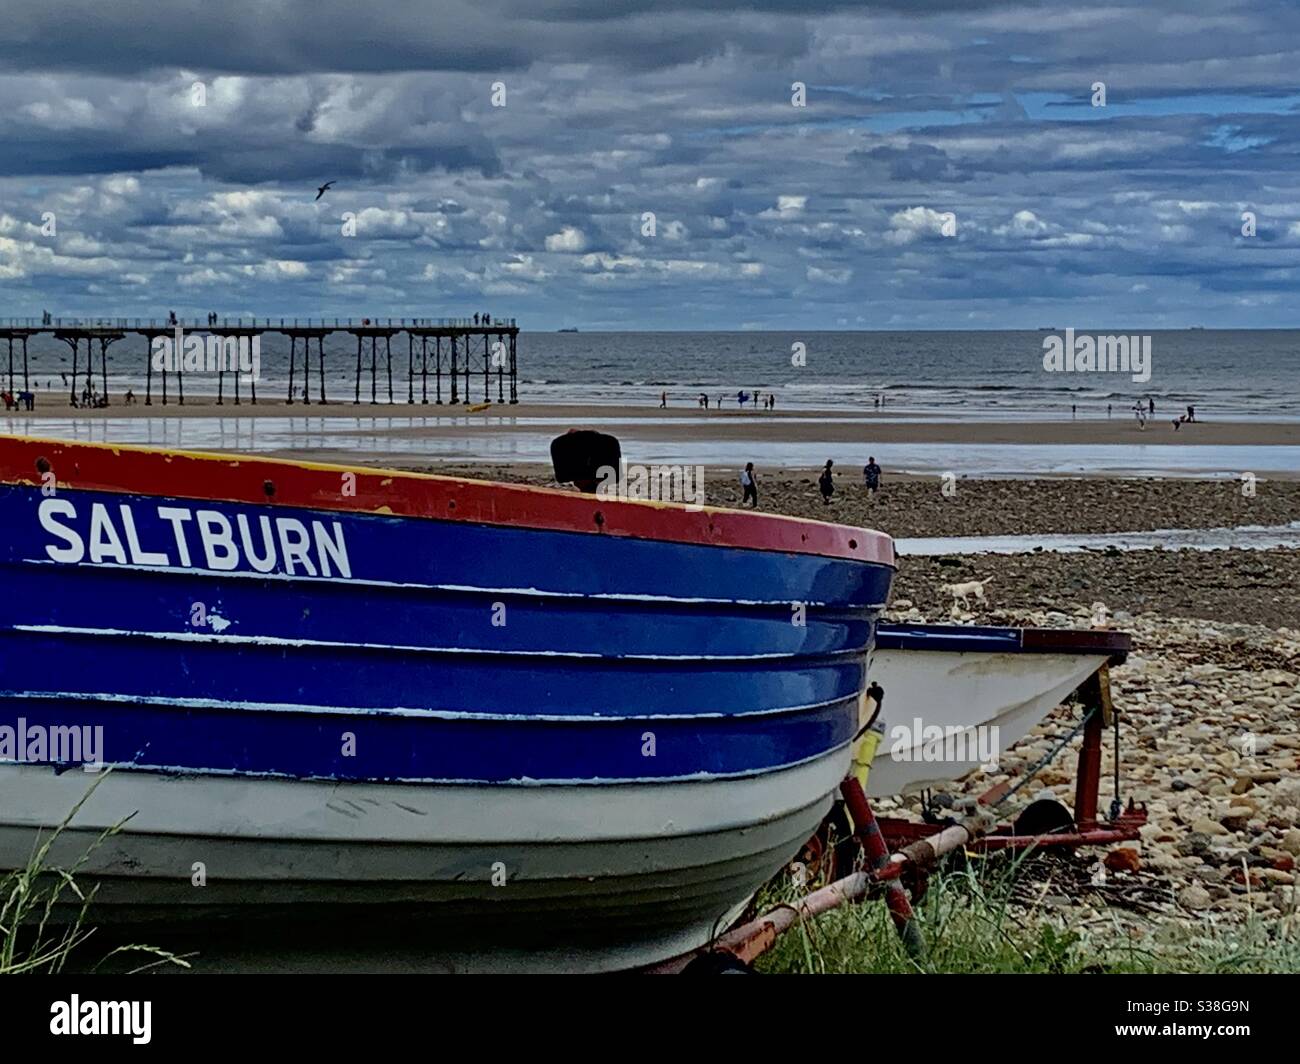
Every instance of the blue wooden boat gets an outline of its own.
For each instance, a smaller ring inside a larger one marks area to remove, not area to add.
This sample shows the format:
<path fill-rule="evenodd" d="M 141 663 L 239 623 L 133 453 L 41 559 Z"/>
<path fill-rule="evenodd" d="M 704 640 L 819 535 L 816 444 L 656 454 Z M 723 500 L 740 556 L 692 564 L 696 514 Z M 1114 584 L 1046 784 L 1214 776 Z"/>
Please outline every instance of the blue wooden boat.
<path fill-rule="evenodd" d="M 770 515 L 637 502 L 455 478 L 0 436 L 0 870 L 25 864 L 37 832 L 56 826 L 96 782 L 53 854 L 67 864 L 90 850 L 85 868 L 100 884 L 95 919 L 175 924 L 227 920 L 231 940 L 269 942 L 297 927 L 315 944 L 348 931 L 417 968 L 591 970 L 637 967 L 697 947 L 728 922 L 816 828 L 848 766 L 877 615 L 889 596 L 893 542 L 881 533 Z M 91 849 L 100 832 L 125 819 L 123 831 Z M 106 775 L 75 770 L 86 761 L 112 766 Z M 289 953 L 275 946 L 275 967 L 291 966 Z"/>

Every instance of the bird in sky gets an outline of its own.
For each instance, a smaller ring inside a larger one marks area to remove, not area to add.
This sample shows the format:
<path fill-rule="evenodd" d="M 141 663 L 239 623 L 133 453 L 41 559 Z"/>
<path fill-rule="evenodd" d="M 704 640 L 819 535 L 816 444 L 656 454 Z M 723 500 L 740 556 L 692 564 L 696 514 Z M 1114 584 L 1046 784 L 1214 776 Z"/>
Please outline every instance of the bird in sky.
<path fill-rule="evenodd" d="M 324 194 L 335 182 L 330 180 L 318 188 L 317 196 L 314 198 L 318 201 Z"/>

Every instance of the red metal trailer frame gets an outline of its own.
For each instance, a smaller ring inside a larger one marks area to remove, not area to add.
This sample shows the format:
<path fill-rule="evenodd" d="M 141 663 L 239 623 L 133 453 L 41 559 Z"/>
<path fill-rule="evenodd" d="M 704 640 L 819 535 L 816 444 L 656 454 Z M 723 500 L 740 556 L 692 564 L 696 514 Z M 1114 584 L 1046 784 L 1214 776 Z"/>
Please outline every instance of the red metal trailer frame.
<path fill-rule="evenodd" d="M 1081 683 L 1073 694 L 1086 714 L 1076 776 L 1072 830 L 1035 835 L 1017 834 L 1013 825 L 997 823 L 990 810 L 1011 791 L 1012 783 L 1002 783 L 979 797 L 966 817 L 949 824 L 920 823 L 899 818 L 876 818 L 860 784 L 853 776 L 841 783 L 841 794 L 864 854 L 860 867 L 790 905 L 783 905 L 728 931 L 707 946 L 652 968 L 653 973 L 675 973 L 710 955 L 746 966 L 773 946 L 781 934 L 802 921 L 881 891 L 894 924 L 911 954 L 924 953 L 925 944 L 911 904 L 923 892 L 926 875 L 943 855 L 962 848 L 973 851 L 1102 845 L 1135 840 L 1147 819 L 1146 807 L 1133 802 L 1106 822 L 1098 818 L 1104 729 L 1117 721 L 1110 695 L 1108 661 Z"/>

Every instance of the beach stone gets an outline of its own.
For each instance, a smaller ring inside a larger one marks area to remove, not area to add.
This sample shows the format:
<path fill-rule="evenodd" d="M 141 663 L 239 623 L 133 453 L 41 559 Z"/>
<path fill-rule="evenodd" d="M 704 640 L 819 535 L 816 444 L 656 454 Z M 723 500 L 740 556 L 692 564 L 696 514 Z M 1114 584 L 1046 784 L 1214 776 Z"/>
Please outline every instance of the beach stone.
<path fill-rule="evenodd" d="M 1134 873 L 1140 871 L 1142 864 L 1137 851 L 1131 848 L 1122 847 L 1109 851 L 1104 860 L 1105 867 L 1109 870 L 1115 872 L 1125 872 Z"/>
<path fill-rule="evenodd" d="M 1192 821 L 1190 826 L 1193 832 L 1208 836 L 1223 836 L 1229 833 L 1228 829 L 1218 822 L 1207 817 L 1200 817 Z"/>
<path fill-rule="evenodd" d="M 1293 828 L 1287 832 L 1278 843 L 1279 848 L 1296 857 L 1300 857 L 1300 828 Z"/>
<path fill-rule="evenodd" d="M 1179 904 L 1190 911 L 1200 911 L 1210 908 L 1213 903 L 1213 899 L 1208 891 L 1196 884 L 1192 884 L 1179 892 L 1178 897 Z"/>
<path fill-rule="evenodd" d="M 1211 844 L 1209 835 L 1201 832 L 1191 831 L 1177 844 L 1176 851 L 1183 856 L 1200 856 L 1209 850 Z"/>
<path fill-rule="evenodd" d="M 1251 809 L 1242 807 L 1233 807 L 1220 817 L 1220 823 L 1229 831 L 1236 833 L 1244 832 L 1255 812 Z"/>

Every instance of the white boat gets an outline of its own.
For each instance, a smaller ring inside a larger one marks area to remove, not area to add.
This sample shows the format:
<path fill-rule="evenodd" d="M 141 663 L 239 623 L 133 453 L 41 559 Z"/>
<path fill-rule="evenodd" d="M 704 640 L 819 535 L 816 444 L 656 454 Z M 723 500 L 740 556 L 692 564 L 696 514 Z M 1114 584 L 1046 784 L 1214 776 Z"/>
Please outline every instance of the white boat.
<path fill-rule="evenodd" d="M 946 786 L 994 760 L 1022 738 L 1106 662 L 1120 663 L 1132 646 L 1128 633 L 1104 630 L 1070 630 L 929 625 L 880 624 L 869 676 L 883 691 L 881 719 L 885 730 L 871 764 L 866 790 L 870 797 L 901 795 Z"/>

